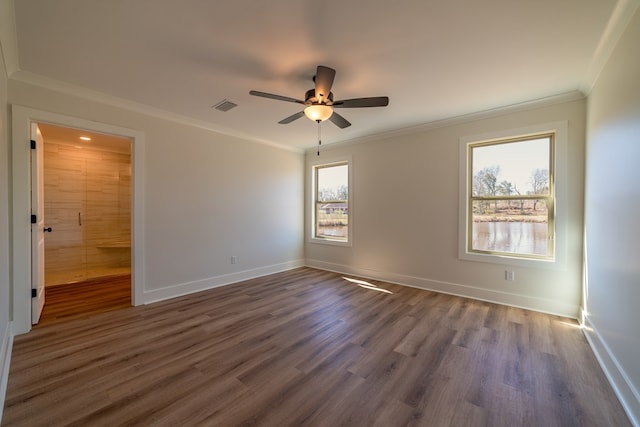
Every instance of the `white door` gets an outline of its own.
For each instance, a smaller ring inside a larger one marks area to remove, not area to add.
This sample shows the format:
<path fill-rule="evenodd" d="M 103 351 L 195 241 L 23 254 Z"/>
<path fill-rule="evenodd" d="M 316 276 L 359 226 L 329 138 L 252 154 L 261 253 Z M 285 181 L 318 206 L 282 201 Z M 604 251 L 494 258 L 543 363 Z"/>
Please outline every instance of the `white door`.
<path fill-rule="evenodd" d="M 45 236 L 44 201 L 43 193 L 44 193 L 43 159 L 44 143 L 42 135 L 36 123 L 31 123 L 31 140 L 35 142 L 35 148 L 31 150 L 31 214 L 35 215 L 36 221 L 32 223 L 32 228 L 31 232 L 32 240 L 32 266 L 31 264 L 32 276 L 31 284 L 32 290 L 32 324 L 37 324 L 43 309 L 45 301 L 44 254 Z M 50 227 L 45 231 L 51 231 Z"/>

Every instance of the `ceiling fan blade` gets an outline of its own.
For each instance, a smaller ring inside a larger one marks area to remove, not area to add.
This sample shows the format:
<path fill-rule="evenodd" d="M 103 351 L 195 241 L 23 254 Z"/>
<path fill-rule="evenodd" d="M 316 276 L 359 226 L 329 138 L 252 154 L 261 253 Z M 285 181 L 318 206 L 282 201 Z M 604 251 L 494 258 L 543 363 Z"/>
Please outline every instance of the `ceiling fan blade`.
<path fill-rule="evenodd" d="M 335 76 L 336 71 L 334 69 L 324 66 L 319 65 L 317 68 L 315 79 L 315 96 L 318 102 L 321 103 L 325 102 L 328 97 L 329 97 Z"/>
<path fill-rule="evenodd" d="M 337 126 L 342 129 L 351 126 L 351 123 L 348 121 L 342 116 L 334 111 L 332 115 L 330 116 L 329 120 Z"/>
<path fill-rule="evenodd" d="M 280 124 L 287 124 L 292 122 L 304 116 L 304 111 L 301 111 L 288 117 L 278 122 Z"/>
<path fill-rule="evenodd" d="M 299 100 L 292 98 L 284 96 L 267 93 L 258 91 L 250 90 L 250 95 L 262 97 L 272 99 L 303 104 L 304 106 L 304 101 Z"/>
<path fill-rule="evenodd" d="M 336 101 L 331 105 L 336 108 L 352 108 L 375 107 L 383 107 L 389 105 L 389 98 L 385 96 L 383 97 L 375 97 L 359 98 L 343 100 Z"/>

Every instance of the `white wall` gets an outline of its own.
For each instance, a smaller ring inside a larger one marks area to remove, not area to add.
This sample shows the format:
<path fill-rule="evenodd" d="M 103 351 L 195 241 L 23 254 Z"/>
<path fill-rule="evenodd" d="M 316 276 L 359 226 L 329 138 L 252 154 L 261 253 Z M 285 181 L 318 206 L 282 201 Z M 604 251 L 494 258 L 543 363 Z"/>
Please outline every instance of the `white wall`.
<path fill-rule="evenodd" d="M 412 134 L 325 149 L 319 156 L 352 155 L 353 187 L 350 191 L 353 197 L 352 217 L 353 247 L 338 247 L 306 242 L 305 253 L 308 264 L 329 269 L 508 304 L 574 317 L 578 316 L 581 292 L 583 184 L 585 100 L 578 96 L 575 100 L 472 120 L 462 121 Z M 558 241 L 558 257 L 565 260 L 564 266 L 559 268 L 538 267 L 528 268 L 459 260 L 458 256 L 459 162 L 459 141 L 462 137 L 519 128 L 558 121 L 568 121 L 567 165 L 558 165 L 565 178 L 562 203 L 565 217 L 564 241 Z M 504 281 L 505 268 L 515 271 L 515 282 Z M 307 153 L 307 164 L 316 158 L 316 152 Z"/>
<path fill-rule="evenodd" d="M 36 85 L 13 79 L 9 80 L 8 103 L 134 130 L 144 134 L 144 174 L 133 178 L 144 180 L 144 293 L 143 302 L 149 302 L 298 266 L 303 262 L 303 243 L 300 233 L 303 222 L 303 155 L 273 147 L 223 135 L 190 125 L 162 119 L 66 93 L 46 89 Z M 230 256 L 237 256 L 237 264 L 231 265 Z"/>
<path fill-rule="evenodd" d="M 7 76 L 3 57 L 0 53 L 0 402 L 4 403 L 4 399 L 8 377 L 9 360 L 11 352 L 10 305 L 11 298 L 10 291 L 9 226 L 9 172 L 8 149 L 8 137 L 7 90 Z M 2 416 L 2 405 L 0 409 L 0 420 Z"/>
<path fill-rule="evenodd" d="M 640 51 L 640 10 L 634 16 L 598 79 L 588 99 L 587 122 L 586 201 L 585 209 L 588 285 L 585 311 L 589 337 L 592 345 L 628 412 L 635 420 L 636 425 L 640 425 L 640 297 Z"/>

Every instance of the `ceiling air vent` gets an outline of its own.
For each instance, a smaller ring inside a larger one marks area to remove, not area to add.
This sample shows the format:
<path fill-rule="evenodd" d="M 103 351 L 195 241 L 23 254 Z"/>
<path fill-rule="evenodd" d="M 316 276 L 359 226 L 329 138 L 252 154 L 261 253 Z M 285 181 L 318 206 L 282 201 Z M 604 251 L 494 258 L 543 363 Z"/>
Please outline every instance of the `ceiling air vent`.
<path fill-rule="evenodd" d="M 226 112 L 232 109 L 233 108 L 237 107 L 237 104 L 234 103 L 225 99 L 220 102 L 216 104 L 212 107 L 220 111 Z"/>

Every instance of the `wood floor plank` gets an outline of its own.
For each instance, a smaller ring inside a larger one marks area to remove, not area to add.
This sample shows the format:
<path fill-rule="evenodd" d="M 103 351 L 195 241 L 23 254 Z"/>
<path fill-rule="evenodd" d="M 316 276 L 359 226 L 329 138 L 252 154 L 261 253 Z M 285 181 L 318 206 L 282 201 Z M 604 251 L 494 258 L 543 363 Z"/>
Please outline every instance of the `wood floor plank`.
<path fill-rule="evenodd" d="M 76 283 L 45 287 L 45 306 L 40 321 L 40 325 L 83 317 L 87 315 L 117 310 L 131 306 L 131 274 L 108 276 Z"/>
<path fill-rule="evenodd" d="M 76 302 L 65 302 L 62 286 L 57 300 L 51 296 L 42 324 L 29 333 L 15 338 L 2 426 L 69 425 L 235 426 L 240 425 L 283 426 L 611 426 L 631 425 L 575 321 L 568 319 L 371 280 L 349 281 L 341 274 L 307 268 L 300 268 L 141 307 L 118 303 L 108 308 L 77 312 L 78 301 L 92 301 L 91 291 L 106 301 L 110 294 L 100 287 L 68 288 Z"/>

